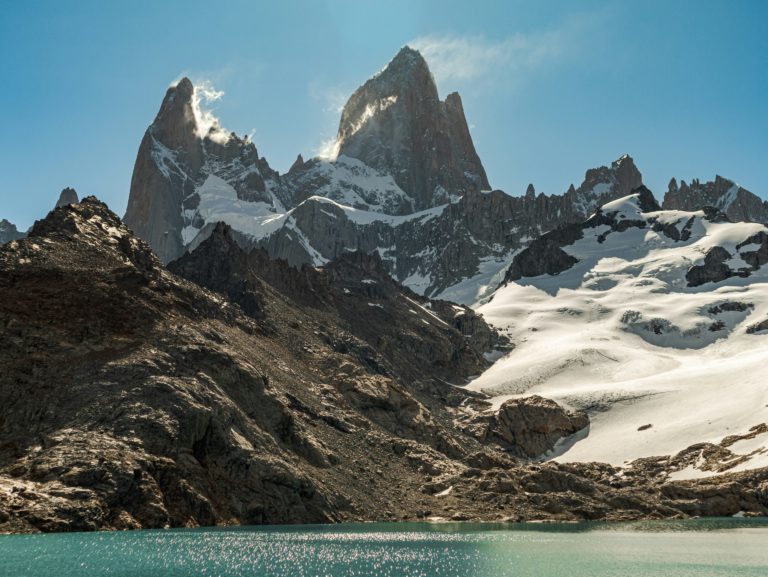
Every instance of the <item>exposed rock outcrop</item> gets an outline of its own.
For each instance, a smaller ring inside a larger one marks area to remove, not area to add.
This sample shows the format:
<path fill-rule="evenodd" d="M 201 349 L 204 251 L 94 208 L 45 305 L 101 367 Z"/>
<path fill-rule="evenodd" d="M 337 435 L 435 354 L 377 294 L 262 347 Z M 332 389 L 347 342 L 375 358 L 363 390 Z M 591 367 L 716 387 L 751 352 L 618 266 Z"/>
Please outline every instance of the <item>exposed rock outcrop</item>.
<path fill-rule="evenodd" d="M 498 443 L 515 456 L 525 458 L 537 458 L 551 451 L 560 440 L 576 433 L 589 425 L 589 419 L 584 412 L 569 412 L 553 401 L 539 396 L 531 396 L 505 401 L 496 413 L 490 417 L 485 439 Z"/>
<path fill-rule="evenodd" d="M 686 279 L 691 287 L 699 286 L 706 283 L 713 282 L 719 282 L 733 276 L 733 272 L 725 262 L 733 257 L 727 250 L 720 246 L 716 246 L 708 250 L 705 256 L 703 264 L 694 266 L 689 269 L 686 274 Z"/>
<path fill-rule="evenodd" d="M 558 242 L 548 238 L 542 237 L 531 242 L 525 250 L 515 257 L 506 274 L 505 281 L 514 281 L 526 277 L 533 277 L 545 274 L 556 275 L 572 267 L 579 260 L 563 251 Z"/>
<path fill-rule="evenodd" d="M 723 247 L 715 246 L 708 250 L 702 264 L 690 267 L 686 274 L 686 279 L 689 287 L 695 287 L 711 282 L 720 282 L 732 277 L 747 277 L 768 262 L 768 232 L 758 232 L 735 246 L 740 261 L 746 262 L 748 266 L 740 266 L 731 262 L 734 256 Z"/>

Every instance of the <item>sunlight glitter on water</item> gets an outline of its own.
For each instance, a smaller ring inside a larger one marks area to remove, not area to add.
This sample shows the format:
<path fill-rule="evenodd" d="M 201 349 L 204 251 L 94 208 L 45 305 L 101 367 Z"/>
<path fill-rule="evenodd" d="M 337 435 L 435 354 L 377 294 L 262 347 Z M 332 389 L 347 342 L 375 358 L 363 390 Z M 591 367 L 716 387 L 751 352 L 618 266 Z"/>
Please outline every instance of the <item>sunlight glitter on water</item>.
<path fill-rule="evenodd" d="M 0 576 L 69 577 L 88 575 L 104 575 L 124 577 L 204 575 L 222 577 L 267 576 L 397 577 L 546 576 L 592 577 L 625 575 L 635 577 L 681 577 L 762 576 L 768 573 L 768 522 L 764 520 L 725 520 L 604 524 L 513 525 L 485 524 L 390 524 L 240 528 L 110 533 L 0 536 Z"/>

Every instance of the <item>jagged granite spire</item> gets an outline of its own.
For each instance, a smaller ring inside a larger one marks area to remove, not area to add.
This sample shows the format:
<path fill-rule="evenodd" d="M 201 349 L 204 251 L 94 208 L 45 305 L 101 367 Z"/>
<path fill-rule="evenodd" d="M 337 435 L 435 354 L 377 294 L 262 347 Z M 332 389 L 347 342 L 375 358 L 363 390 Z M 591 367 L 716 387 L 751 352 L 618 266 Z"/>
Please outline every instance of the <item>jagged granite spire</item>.
<path fill-rule="evenodd" d="M 273 201 L 265 181 L 278 177 L 263 158 L 259 158 L 254 144 L 247 138 L 240 138 L 222 128 L 210 112 L 201 112 L 198 90 L 187 77 L 168 88 L 157 115 L 147 130 L 139 148 L 132 178 L 129 199 L 124 221 L 140 237 L 149 243 L 165 264 L 179 257 L 206 224 L 198 211 L 201 201 L 200 190 L 209 177 L 213 177 L 213 186 L 223 187 L 239 200 L 269 203 Z"/>
<path fill-rule="evenodd" d="M 296 159 L 289 169 L 289 173 L 299 170 L 303 167 L 304 167 L 305 162 L 302 155 L 298 154 Z"/>
<path fill-rule="evenodd" d="M 531 182 L 527 187 L 525 195 L 525 199 L 530 202 L 534 201 L 536 196 L 536 193 L 534 185 Z"/>
<path fill-rule="evenodd" d="M 79 200 L 77 193 L 75 189 L 70 187 L 65 187 L 61 192 L 58 200 L 55 206 L 57 208 L 71 204 L 77 204 Z"/>
<path fill-rule="evenodd" d="M 399 186 L 411 196 L 416 211 L 443 203 L 466 192 L 491 189 L 485 171 L 475 150 L 458 93 L 449 94 L 444 101 L 440 100 L 435 82 L 425 60 L 419 52 L 406 45 L 384 69 L 355 91 L 343 109 L 337 137 L 338 154 L 356 158 L 375 168 L 392 174 Z"/>

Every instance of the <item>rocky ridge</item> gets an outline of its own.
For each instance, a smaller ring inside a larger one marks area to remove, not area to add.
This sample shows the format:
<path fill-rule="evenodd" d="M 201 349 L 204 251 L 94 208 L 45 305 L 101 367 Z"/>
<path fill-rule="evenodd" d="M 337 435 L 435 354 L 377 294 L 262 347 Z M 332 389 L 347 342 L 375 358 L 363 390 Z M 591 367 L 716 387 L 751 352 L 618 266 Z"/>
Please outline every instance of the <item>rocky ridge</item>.
<path fill-rule="evenodd" d="M 229 227 L 219 223 L 210 236 L 196 250 L 169 264 L 169 270 L 199 285 L 227 296 L 253 318 L 270 320 L 266 310 L 267 286 L 294 301 L 295 305 L 326 319 L 326 325 L 336 327 L 333 332 L 343 337 L 328 337 L 330 345 L 358 356 L 360 361 L 385 374 L 397 374 L 410 381 L 439 379 L 453 381 L 476 374 L 491 365 L 482 355 L 493 350 L 506 350 L 508 346 L 504 338 L 491 329 L 471 308 L 442 301 L 431 301 L 398 284 L 390 277 L 377 253 L 369 254 L 360 251 L 345 253 L 321 268 L 306 265 L 291 267 L 286 261 L 271 259 L 265 249 L 243 250 L 235 240 Z"/>
<path fill-rule="evenodd" d="M 733 181 L 717 175 L 714 181 L 702 183 L 697 179 L 693 180 L 689 186 L 683 179 L 678 187 L 676 178 L 671 179 L 661 207 L 667 210 L 674 210 L 693 211 L 701 209 L 706 206 L 714 207 L 726 215 L 733 222 L 756 222 L 768 224 L 768 201 L 764 201 L 756 195 L 740 186 Z"/>
<path fill-rule="evenodd" d="M 561 225 L 534 240 L 523 250 L 516 254 L 504 277 L 504 283 L 520 280 L 525 277 L 534 277 L 542 275 L 556 275 L 569 269 L 578 262 L 577 258 L 567 253 L 564 248 L 583 238 L 585 230 L 601 227 L 610 227 L 597 240 L 602 243 L 611 232 L 622 232 L 630 228 L 644 228 L 655 225 L 656 221 L 651 217 L 648 221 L 639 214 L 658 211 L 660 207 L 648 188 L 641 185 L 625 198 L 631 198 L 633 210 L 623 212 L 624 204 L 608 203 L 596 209 L 594 214 L 581 223 L 573 223 Z M 681 236 L 676 226 L 666 227 L 657 227 L 666 234 Z"/>
<path fill-rule="evenodd" d="M 542 275 L 557 275 L 573 267 L 580 260 L 567 252 L 567 247 L 584 238 L 584 231 L 605 227 L 609 228 L 597 236 L 597 243 L 605 243 L 610 234 L 623 232 L 631 228 L 650 230 L 682 244 L 697 241 L 704 231 L 694 232 L 700 221 L 715 223 L 732 223 L 726 214 L 711 206 L 699 211 L 684 213 L 662 210 L 649 190 L 644 186 L 635 190 L 627 198 L 604 205 L 583 223 L 562 225 L 531 242 L 528 247 L 515 256 L 505 275 L 504 283 Z M 741 231 L 740 239 L 727 249 L 719 245 L 707 246 L 703 257 L 689 267 L 685 275 L 688 287 L 696 287 L 710 282 L 717 283 L 732 277 L 747 278 L 768 262 L 768 232 L 762 227 L 745 226 L 741 227 L 734 223 L 733 231 Z"/>
<path fill-rule="evenodd" d="M 28 231 L 19 231 L 15 225 L 5 219 L 0 219 L 0 245 L 8 242 L 26 237 Z M 79 202 L 78 196 L 74 188 L 67 187 L 62 190 L 54 207 L 55 208 L 69 204 L 75 204 Z"/>

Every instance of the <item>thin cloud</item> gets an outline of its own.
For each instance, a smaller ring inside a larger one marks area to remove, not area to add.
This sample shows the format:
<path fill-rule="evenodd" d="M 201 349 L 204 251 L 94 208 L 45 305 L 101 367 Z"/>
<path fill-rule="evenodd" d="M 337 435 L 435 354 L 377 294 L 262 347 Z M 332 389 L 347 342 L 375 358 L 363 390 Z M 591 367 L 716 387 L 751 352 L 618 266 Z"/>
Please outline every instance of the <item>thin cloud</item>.
<path fill-rule="evenodd" d="M 323 131 L 327 134 L 333 133 L 333 135 L 324 140 L 311 150 L 312 154 L 326 160 L 335 160 L 338 155 L 339 146 L 335 134 L 338 128 L 339 119 L 345 105 L 353 91 L 347 84 L 326 85 L 318 81 L 312 81 L 309 86 L 309 94 L 311 98 L 319 102 L 325 117 L 324 124 L 328 127 Z"/>
<path fill-rule="evenodd" d="M 495 79 L 502 72 L 514 82 L 519 83 L 530 72 L 573 58 L 580 49 L 593 41 L 603 19 L 600 13 L 571 18 L 557 27 L 529 33 L 516 33 L 499 40 L 490 39 L 484 36 L 423 36 L 415 39 L 408 44 L 422 53 L 438 83 L 444 85 L 462 84 L 471 81 L 482 81 Z"/>
<path fill-rule="evenodd" d="M 338 157 L 340 145 L 336 137 L 333 137 L 323 141 L 318 147 L 313 150 L 314 155 L 324 160 L 335 161 Z"/>
<path fill-rule="evenodd" d="M 324 113 L 335 116 L 341 113 L 352 92 L 346 85 L 325 86 L 317 82 L 312 82 L 309 87 L 309 93 L 311 98 L 320 102 Z"/>

